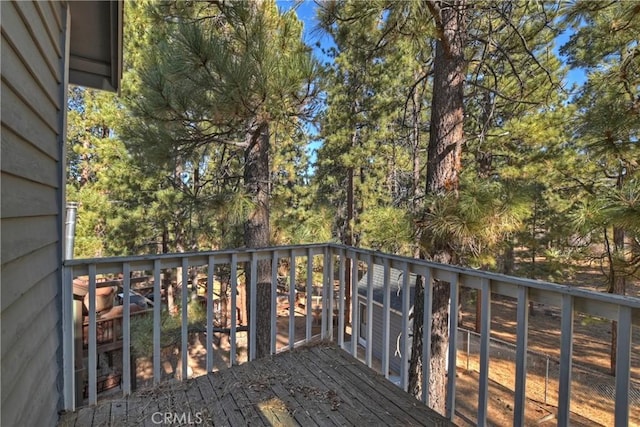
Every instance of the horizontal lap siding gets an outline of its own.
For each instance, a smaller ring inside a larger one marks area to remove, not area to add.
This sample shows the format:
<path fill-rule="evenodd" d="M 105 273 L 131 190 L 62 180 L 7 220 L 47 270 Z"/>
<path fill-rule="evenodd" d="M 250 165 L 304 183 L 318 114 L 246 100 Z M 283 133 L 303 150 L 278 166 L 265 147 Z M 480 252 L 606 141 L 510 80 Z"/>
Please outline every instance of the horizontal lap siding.
<path fill-rule="evenodd" d="M 389 368 L 393 376 L 400 374 L 401 358 L 395 354 L 398 346 L 398 338 L 402 328 L 402 318 L 400 314 L 394 310 L 390 310 L 389 343 Z M 383 348 L 382 350 L 383 313 L 383 306 L 374 300 L 373 304 L 372 347 L 372 356 L 382 361 Z M 359 302 L 366 305 L 366 299 L 359 295 Z"/>
<path fill-rule="evenodd" d="M 2 48 L 1 78 L 2 128 L 1 187 L 2 201 L 0 222 L 2 237 L 1 327 L 2 401 L 1 425 L 55 425 L 60 399 L 60 357 L 61 333 L 60 308 L 61 212 L 62 124 L 61 115 L 64 108 L 63 73 L 63 33 L 62 26 L 63 6 L 58 2 L 1 2 Z"/>

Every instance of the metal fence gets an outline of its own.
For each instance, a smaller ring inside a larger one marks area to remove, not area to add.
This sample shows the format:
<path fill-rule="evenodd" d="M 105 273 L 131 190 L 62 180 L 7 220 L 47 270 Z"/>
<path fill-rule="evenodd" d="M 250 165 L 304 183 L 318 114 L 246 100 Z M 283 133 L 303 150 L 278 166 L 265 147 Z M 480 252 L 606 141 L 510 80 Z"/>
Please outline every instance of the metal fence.
<path fill-rule="evenodd" d="M 589 417 L 592 421 L 611 426 L 614 420 L 615 390 L 615 377 L 592 369 L 574 362 L 572 366 L 571 412 Z M 528 400 L 556 407 L 558 406 L 558 398 L 560 367 L 560 360 L 548 354 L 527 350 L 527 373 L 526 396 Z M 513 375 L 516 365 L 516 345 L 496 338 L 490 338 L 489 363 L 489 379 L 495 383 L 514 392 Z M 460 327 L 457 342 L 458 357 L 457 366 L 468 371 L 479 372 L 480 348 L 481 334 Z M 629 389 L 629 403 L 632 422 L 640 423 L 640 382 L 632 379 Z"/>

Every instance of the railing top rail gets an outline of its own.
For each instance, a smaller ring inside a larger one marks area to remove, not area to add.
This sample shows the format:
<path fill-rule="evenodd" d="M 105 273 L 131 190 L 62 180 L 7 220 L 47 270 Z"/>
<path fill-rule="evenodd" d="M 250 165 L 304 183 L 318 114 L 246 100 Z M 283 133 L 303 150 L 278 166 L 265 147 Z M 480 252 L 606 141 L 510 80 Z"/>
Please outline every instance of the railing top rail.
<path fill-rule="evenodd" d="M 453 265 L 442 264 L 420 259 L 384 253 L 374 250 L 351 247 L 344 245 L 329 243 L 330 248 L 345 251 L 346 253 L 351 252 L 387 259 L 398 262 L 406 262 L 410 264 L 448 272 L 456 274 L 471 276 L 479 278 L 488 279 L 494 282 L 498 282 L 521 286 L 575 296 L 629 307 L 640 310 L 640 298 L 607 293 L 588 290 L 567 285 L 563 285 L 550 282 L 518 277 Z"/>
<path fill-rule="evenodd" d="M 383 260 L 387 259 L 399 263 L 406 262 L 412 265 L 465 276 L 473 278 L 490 280 L 494 283 L 502 283 L 510 285 L 523 286 L 534 289 L 568 295 L 606 303 L 629 307 L 635 310 L 640 310 L 640 298 L 587 290 L 572 286 L 531 279 L 512 276 L 453 265 L 441 264 L 425 260 L 385 253 L 369 249 L 357 248 L 330 242 L 257 248 L 242 248 L 208 251 L 128 256 L 74 259 L 64 261 L 65 267 L 82 267 L 93 263 L 97 266 L 114 265 L 125 263 L 140 264 L 146 264 L 158 260 L 167 262 L 179 260 L 185 258 L 198 259 L 205 264 L 209 256 L 222 257 L 229 257 L 233 254 L 243 255 L 239 261 L 249 258 L 252 253 L 267 255 L 274 252 L 281 254 L 300 251 L 299 255 L 305 257 L 307 249 L 312 248 L 319 251 L 329 248 L 334 254 L 338 251 L 343 251 L 347 254 L 354 253 L 369 256 Z"/>
<path fill-rule="evenodd" d="M 323 249 L 329 246 L 329 243 L 313 243 L 311 244 L 304 244 L 268 247 L 256 248 L 239 248 L 219 250 L 188 252 L 179 252 L 160 254 L 152 254 L 91 258 L 77 258 L 64 261 L 64 265 L 68 267 L 79 266 L 90 264 L 97 264 L 132 263 L 159 260 L 169 260 L 186 258 L 198 258 L 212 256 L 229 256 L 233 254 L 246 254 L 259 253 L 284 252 L 300 250 L 305 250 L 309 248 Z M 306 255 L 306 253 L 299 256 Z"/>

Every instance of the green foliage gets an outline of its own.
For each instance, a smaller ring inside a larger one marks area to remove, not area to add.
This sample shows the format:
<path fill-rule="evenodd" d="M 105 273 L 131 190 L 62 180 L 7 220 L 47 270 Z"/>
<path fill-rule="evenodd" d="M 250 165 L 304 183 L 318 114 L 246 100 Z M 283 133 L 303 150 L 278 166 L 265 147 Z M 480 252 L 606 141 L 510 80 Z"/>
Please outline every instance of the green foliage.
<path fill-rule="evenodd" d="M 411 255 L 411 249 L 413 241 L 413 224 L 407 210 L 393 207 L 374 207 L 363 212 L 360 218 L 362 234 L 362 245 L 377 250 L 385 252 L 407 255 Z"/>
<path fill-rule="evenodd" d="M 132 316 L 130 325 L 132 350 L 136 357 L 153 357 L 153 335 L 154 320 L 152 315 L 146 314 L 140 315 Z M 172 315 L 166 310 L 162 310 L 160 320 L 160 344 L 161 348 L 172 347 L 177 347 L 181 341 L 182 333 L 182 323 L 181 316 Z M 200 303 L 192 302 L 187 305 L 188 330 L 201 332 L 206 330 L 206 311 Z M 180 310 L 179 304 L 177 309 Z"/>
<path fill-rule="evenodd" d="M 527 199 L 517 192 L 511 192 L 509 186 L 500 183 L 465 179 L 462 184 L 459 197 L 452 193 L 433 196 L 427 199 L 427 213 L 421 220 L 425 231 L 423 244 L 428 247 L 435 245 L 434 240 L 450 242 L 461 263 L 477 267 L 495 267 L 500 250 L 512 234 L 519 230 L 529 213 Z"/>

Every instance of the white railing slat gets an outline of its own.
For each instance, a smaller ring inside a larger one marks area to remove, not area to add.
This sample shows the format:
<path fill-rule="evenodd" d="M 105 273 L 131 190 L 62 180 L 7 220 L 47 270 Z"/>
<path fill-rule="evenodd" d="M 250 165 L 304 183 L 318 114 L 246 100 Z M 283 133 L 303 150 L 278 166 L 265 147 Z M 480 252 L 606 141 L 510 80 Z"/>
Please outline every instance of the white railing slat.
<path fill-rule="evenodd" d="M 96 268 L 95 264 L 89 264 L 89 303 L 88 348 L 88 364 L 87 368 L 88 374 L 88 391 L 89 405 L 95 405 L 97 402 L 97 341 L 96 318 Z"/>
<path fill-rule="evenodd" d="M 374 271 L 373 256 L 370 255 L 368 259 L 367 276 L 367 289 L 366 318 L 366 329 L 365 333 L 366 339 L 366 348 L 365 361 L 368 367 L 371 368 L 373 360 L 373 281 Z"/>
<path fill-rule="evenodd" d="M 410 332 L 409 329 L 409 313 L 410 309 L 409 302 L 410 293 L 409 288 L 410 280 L 409 266 L 407 262 L 404 262 L 402 266 L 402 326 L 401 349 L 401 388 L 406 391 L 408 390 L 409 357 L 409 343 L 408 336 Z"/>
<path fill-rule="evenodd" d="M 565 426 L 570 425 L 571 378 L 573 343 L 573 322 L 574 316 L 573 297 L 567 294 L 562 296 L 561 339 L 560 365 L 559 372 L 558 409 L 557 419 L 558 421 L 558 426 Z"/>
<path fill-rule="evenodd" d="M 447 418 L 453 421 L 455 417 L 455 401 L 456 379 L 457 353 L 457 337 L 458 329 L 457 325 L 458 317 L 459 291 L 459 278 L 457 273 L 452 278 L 450 285 L 449 323 L 449 337 L 448 360 L 447 391 L 446 406 Z"/>
<path fill-rule="evenodd" d="M 248 335 L 249 337 L 249 359 L 250 361 L 254 360 L 256 356 L 257 334 L 257 318 L 256 320 L 257 311 L 257 256 L 252 252 L 251 260 L 249 289 L 248 290 L 250 298 L 249 317 L 250 322 Z"/>
<path fill-rule="evenodd" d="M 290 271 L 289 294 L 289 349 L 292 350 L 294 349 L 295 341 L 295 316 L 296 294 L 296 259 L 295 254 L 293 250 L 291 250 L 290 255 Z"/>
<path fill-rule="evenodd" d="M 630 380 L 632 328 L 631 324 L 631 309 L 627 307 L 620 307 L 619 317 L 617 323 L 617 340 L 616 361 L 615 422 L 615 427 L 626 427 L 629 423 L 629 394 Z"/>
<path fill-rule="evenodd" d="M 351 308 L 352 312 L 351 319 L 351 347 L 350 351 L 353 357 L 357 358 L 357 349 L 359 334 L 358 286 L 358 257 L 356 252 L 352 257 L 351 296 Z"/>
<path fill-rule="evenodd" d="M 161 260 L 157 259 L 154 262 L 154 278 L 153 293 L 154 297 L 153 318 L 153 369 L 154 385 L 160 384 L 161 380 L 161 298 Z"/>
<path fill-rule="evenodd" d="M 184 257 L 181 264 L 182 268 L 182 277 L 181 300 L 181 312 L 182 316 L 181 321 L 181 360 L 182 374 L 180 380 L 186 380 L 188 377 L 188 295 L 188 278 L 189 274 L 188 267 L 188 257 Z"/>
<path fill-rule="evenodd" d="M 482 278 L 481 290 L 477 293 L 481 300 L 481 313 L 475 313 L 481 316 L 480 358 L 479 375 L 479 396 L 477 422 L 479 426 L 487 425 L 489 370 L 490 347 L 491 341 L 490 333 L 491 329 L 491 283 L 489 279 Z"/>
<path fill-rule="evenodd" d="M 431 268 L 427 268 L 426 273 L 423 278 L 424 282 L 424 300 L 423 333 L 423 357 L 422 400 L 425 405 L 429 406 L 430 399 L 429 392 L 429 383 L 431 368 L 430 364 L 431 352 L 432 325 L 433 321 L 432 305 L 433 299 L 433 284 Z"/>
<path fill-rule="evenodd" d="M 514 425 L 524 425 L 525 420 L 524 416 L 526 401 L 526 381 L 527 371 L 528 337 L 529 303 L 529 299 L 528 288 L 521 286 L 519 289 L 517 303 L 517 323 L 516 346 L 516 360 L 515 383 L 514 412 Z"/>
<path fill-rule="evenodd" d="M 75 324 L 76 320 L 82 322 L 82 316 L 81 307 L 79 313 L 73 298 L 73 267 L 63 267 L 63 276 L 62 281 L 63 285 L 62 294 L 62 311 L 63 343 L 63 364 L 64 386 L 63 396 L 64 400 L 64 409 L 67 411 L 75 411 L 76 404 L 75 397 L 75 380 L 76 370 L 75 366 L 76 362 L 75 354 L 74 341 L 77 339 L 75 331 Z M 80 343 L 82 340 L 82 329 L 80 329 Z"/>
<path fill-rule="evenodd" d="M 339 303 L 338 312 L 338 345 L 340 348 L 344 348 L 345 318 L 345 290 L 346 286 L 345 282 L 346 272 L 346 266 L 345 253 L 344 249 L 340 249 L 338 253 L 339 257 L 339 290 L 338 305 Z"/>
<path fill-rule="evenodd" d="M 271 336 L 270 337 L 270 350 L 271 354 L 275 354 L 277 350 L 277 319 L 278 315 L 277 308 L 277 291 L 278 269 L 278 256 L 277 251 L 272 251 L 271 268 L 272 275 L 271 280 L 271 301 L 270 306 L 272 315 L 270 321 Z"/>
<path fill-rule="evenodd" d="M 307 342 L 311 341 L 312 331 L 312 324 L 313 316 L 312 318 L 313 296 L 312 292 L 313 286 L 313 253 L 310 247 L 307 252 L 307 270 L 306 293 L 306 302 L 305 306 L 306 316 L 305 328 L 306 332 L 305 337 Z"/>
<path fill-rule="evenodd" d="M 122 325 L 123 343 L 122 362 L 123 366 L 122 377 L 122 386 L 123 396 L 128 396 L 131 392 L 131 356 L 130 315 L 130 290 L 131 269 L 129 263 L 123 263 L 123 310 Z"/>
<path fill-rule="evenodd" d="M 230 367 L 236 364 L 237 340 L 237 288 L 237 271 L 238 263 L 237 254 L 231 254 L 230 277 L 231 287 L 230 291 L 231 303 L 230 318 L 231 322 L 230 327 L 230 348 L 229 365 Z"/>
<path fill-rule="evenodd" d="M 384 260 L 383 281 L 383 291 L 382 336 L 382 361 L 381 366 L 382 374 L 387 378 L 389 378 L 390 342 L 390 277 L 391 269 L 389 260 L 385 258 Z"/>

